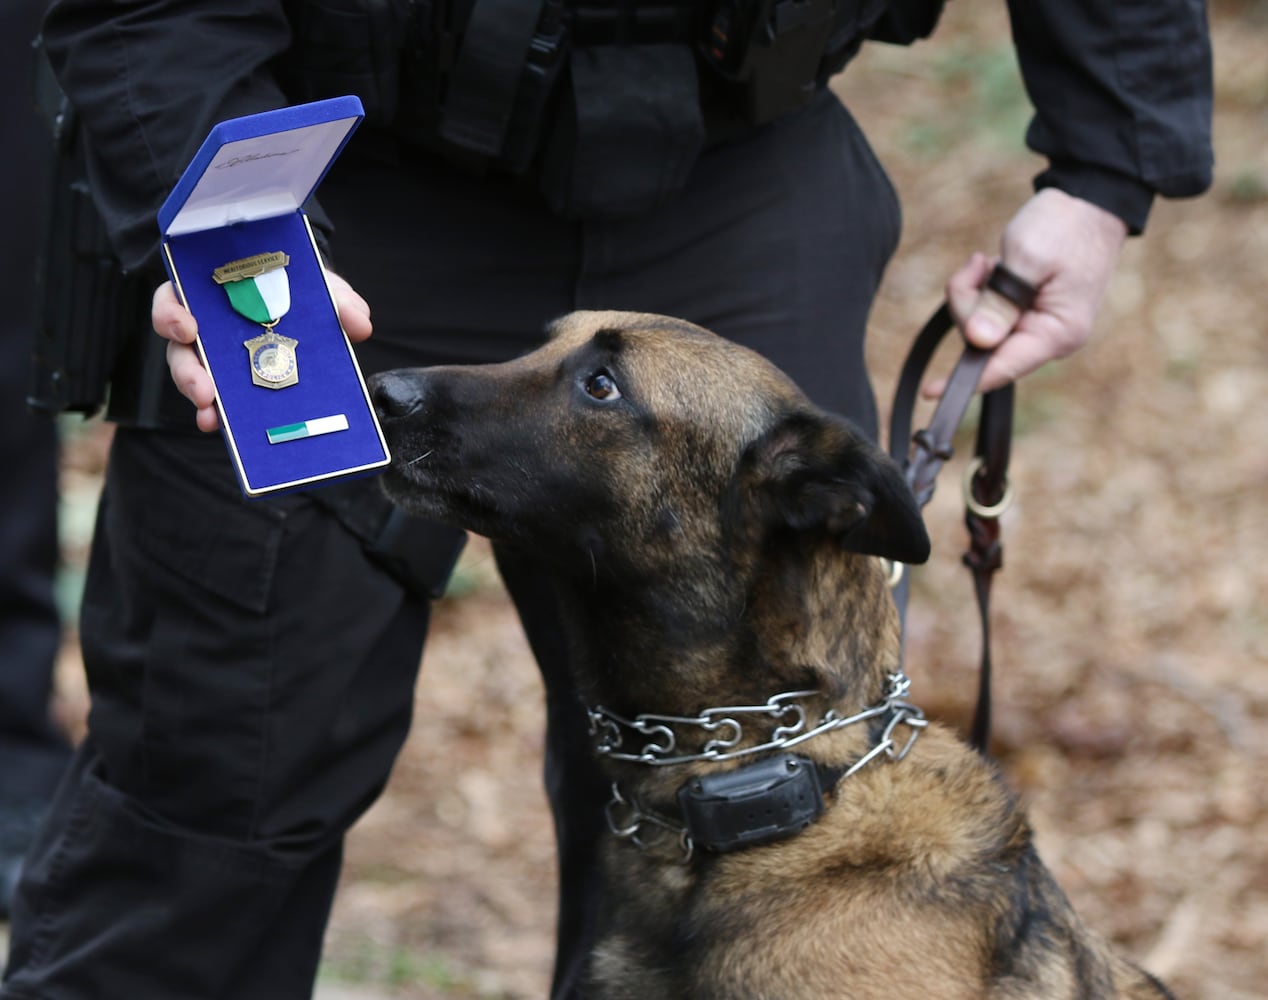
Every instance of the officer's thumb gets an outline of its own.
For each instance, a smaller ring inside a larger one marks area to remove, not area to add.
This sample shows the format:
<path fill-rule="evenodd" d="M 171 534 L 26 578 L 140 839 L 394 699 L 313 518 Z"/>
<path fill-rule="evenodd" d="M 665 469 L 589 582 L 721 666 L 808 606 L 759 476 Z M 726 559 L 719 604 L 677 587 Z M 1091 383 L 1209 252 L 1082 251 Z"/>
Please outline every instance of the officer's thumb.
<path fill-rule="evenodd" d="M 1020 316 L 1020 310 L 1001 294 L 987 287 L 987 281 L 995 264 L 994 260 L 984 254 L 974 253 L 968 262 L 952 275 L 947 284 L 947 296 L 953 315 L 970 343 L 982 349 L 994 349 L 1011 331 Z"/>
<path fill-rule="evenodd" d="M 1021 316 L 1021 310 L 1004 296 L 989 288 L 982 288 L 976 303 L 964 324 L 966 338 L 974 346 L 984 349 L 992 349 L 1000 344 L 1013 330 Z"/>

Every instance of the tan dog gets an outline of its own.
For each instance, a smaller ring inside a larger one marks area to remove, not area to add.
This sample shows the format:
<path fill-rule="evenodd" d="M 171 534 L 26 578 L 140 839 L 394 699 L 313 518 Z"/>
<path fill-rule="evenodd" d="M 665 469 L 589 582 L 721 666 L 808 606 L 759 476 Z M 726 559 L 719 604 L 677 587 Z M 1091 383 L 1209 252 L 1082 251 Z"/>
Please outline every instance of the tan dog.
<path fill-rule="evenodd" d="M 897 468 L 846 423 L 813 407 L 784 375 L 757 355 L 682 321 L 640 314 L 576 313 L 558 322 L 546 347 L 503 365 L 399 370 L 372 379 L 374 396 L 396 458 L 386 480 L 389 494 L 407 510 L 529 548 L 554 569 L 571 634 L 578 687 L 590 707 L 595 746 L 612 778 L 606 912 L 592 963 L 593 997 L 722 1000 L 881 1000 L 1162 998 L 1168 991 L 1086 931 L 1035 852 L 1026 818 L 990 763 L 908 703 L 898 660 L 899 626 L 881 558 L 923 562 L 929 545 L 917 508 Z"/>

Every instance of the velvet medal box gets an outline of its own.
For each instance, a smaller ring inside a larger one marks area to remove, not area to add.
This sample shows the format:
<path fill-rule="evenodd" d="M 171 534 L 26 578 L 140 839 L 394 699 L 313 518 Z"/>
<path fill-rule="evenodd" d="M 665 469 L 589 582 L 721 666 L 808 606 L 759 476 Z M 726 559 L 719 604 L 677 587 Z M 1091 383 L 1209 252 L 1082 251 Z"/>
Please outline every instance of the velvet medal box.
<path fill-rule="evenodd" d="M 341 97 L 225 121 L 215 126 L 159 212 L 165 264 L 179 296 L 199 323 L 198 351 L 214 382 L 221 425 L 243 492 L 252 497 L 369 473 L 388 464 L 390 456 L 350 343 L 343 331 L 308 220 L 302 208 L 364 115 L 357 97 Z"/>

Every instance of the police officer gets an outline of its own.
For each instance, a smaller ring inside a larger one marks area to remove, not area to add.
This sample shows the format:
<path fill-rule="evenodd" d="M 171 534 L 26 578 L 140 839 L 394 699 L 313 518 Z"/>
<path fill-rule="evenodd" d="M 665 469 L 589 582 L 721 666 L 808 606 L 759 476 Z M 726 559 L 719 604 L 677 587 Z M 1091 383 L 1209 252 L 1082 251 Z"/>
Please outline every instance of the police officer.
<path fill-rule="evenodd" d="M 127 268 L 155 268 L 155 211 L 214 122 L 318 97 L 357 92 L 369 116 L 324 183 L 311 213 L 335 271 L 341 318 L 368 372 L 399 365 L 502 360 L 534 346 L 545 321 L 574 308 L 630 308 L 685 317 L 768 354 L 818 401 L 875 432 L 876 416 L 862 358 L 866 315 L 900 231 L 896 196 L 857 126 L 825 84 L 869 34 L 907 40 L 932 28 L 937 0 L 770 0 L 734 2 L 299 0 L 54 0 L 44 30 L 50 58 L 84 122 L 94 192 Z M 210 383 L 190 348 L 196 325 L 164 284 L 154 297 L 153 324 L 166 339 L 173 384 L 157 410 L 117 430 L 82 612 L 84 655 L 94 700 L 90 729 L 21 884 L 3 998 L 127 996 L 280 1000 L 309 995 L 347 828 L 380 791 L 406 733 L 434 573 L 403 570 L 356 511 L 376 502 L 369 487 L 345 503 L 336 488 L 244 503 L 215 428 Z M 1143 228 L 1153 197 L 1197 194 L 1210 183 L 1210 68 L 1204 9 L 1194 0 L 1150 0 L 1116 6 L 1113 20 L 1095 0 L 1018 0 L 1009 4 L 1023 72 L 1038 109 L 1027 139 L 1050 163 L 1001 239 L 1002 261 L 1040 292 L 1025 315 L 980 287 L 991 261 L 977 254 L 948 285 L 968 337 L 998 350 L 985 381 L 996 386 L 1083 342 L 1125 236 Z M 570 686 L 548 579 L 515 550 L 499 549 L 497 559 L 547 683 L 547 785 L 558 829 L 561 879 L 555 996 L 582 996 L 588 916 L 600 895 L 592 851 L 607 793 L 589 759 L 579 701 Z"/>

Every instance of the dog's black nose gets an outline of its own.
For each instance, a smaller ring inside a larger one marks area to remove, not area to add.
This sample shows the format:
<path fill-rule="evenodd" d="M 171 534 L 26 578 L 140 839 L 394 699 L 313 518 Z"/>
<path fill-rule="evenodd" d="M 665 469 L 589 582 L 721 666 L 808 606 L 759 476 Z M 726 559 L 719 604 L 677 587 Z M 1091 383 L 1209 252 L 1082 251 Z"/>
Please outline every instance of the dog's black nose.
<path fill-rule="evenodd" d="M 423 405 L 424 395 L 422 380 L 414 373 L 408 370 L 391 370 L 371 377 L 368 381 L 372 402 L 378 414 L 385 418 L 401 418 L 413 413 Z"/>

